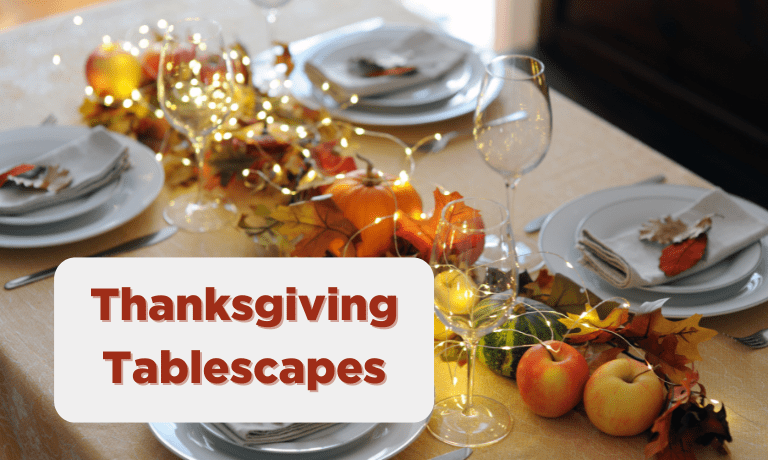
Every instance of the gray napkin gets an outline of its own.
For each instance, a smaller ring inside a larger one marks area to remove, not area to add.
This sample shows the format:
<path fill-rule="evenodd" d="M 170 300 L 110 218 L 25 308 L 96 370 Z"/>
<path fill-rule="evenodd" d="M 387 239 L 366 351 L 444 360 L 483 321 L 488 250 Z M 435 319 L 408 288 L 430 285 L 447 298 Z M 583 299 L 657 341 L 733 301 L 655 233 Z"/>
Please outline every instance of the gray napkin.
<path fill-rule="evenodd" d="M 703 258 L 693 267 L 674 277 L 667 277 L 659 267 L 659 260 L 664 245 L 639 240 L 639 227 L 616 235 L 596 236 L 586 229 L 582 230 L 577 246 L 582 255 L 581 263 L 593 271 L 606 281 L 618 288 L 631 288 L 661 284 L 690 275 L 705 269 L 746 247 L 768 234 L 768 223 L 762 221 L 749 214 L 742 208 L 727 194 L 718 188 L 708 193 L 692 205 L 672 215 L 673 219 L 679 219 L 689 226 L 693 226 L 707 215 L 715 214 L 712 226 L 708 233 L 708 244 Z"/>
<path fill-rule="evenodd" d="M 130 166 L 126 147 L 104 128 L 99 126 L 90 130 L 87 134 L 38 157 L 27 160 L 30 164 L 46 166 L 56 165 L 69 171 L 72 180 L 69 186 L 58 191 L 31 190 L 7 184 L 0 189 L 0 215 L 16 215 L 63 203 L 94 191 L 117 179 L 122 172 Z M 3 165 L 0 170 L 5 170 L 16 165 Z"/>
<path fill-rule="evenodd" d="M 338 424 L 330 423 L 214 423 L 213 425 L 222 433 L 228 437 L 233 443 L 245 447 L 274 443 L 294 441 L 308 435 Z"/>
<path fill-rule="evenodd" d="M 359 51 L 352 47 L 340 51 L 331 55 L 314 58 L 305 63 L 305 72 L 310 81 L 317 87 L 321 87 L 326 82 L 330 85 L 328 92 L 338 101 L 348 101 L 353 94 L 363 97 L 377 95 L 395 91 L 437 79 L 462 62 L 466 54 L 466 50 L 460 48 L 455 44 L 426 30 L 419 30 L 401 40 L 391 43 L 385 48 Z M 389 75 L 366 77 L 355 71 L 354 60 L 364 58 L 385 68 L 398 67 L 415 67 L 416 71 L 412 74 L 395 76 Z"/>

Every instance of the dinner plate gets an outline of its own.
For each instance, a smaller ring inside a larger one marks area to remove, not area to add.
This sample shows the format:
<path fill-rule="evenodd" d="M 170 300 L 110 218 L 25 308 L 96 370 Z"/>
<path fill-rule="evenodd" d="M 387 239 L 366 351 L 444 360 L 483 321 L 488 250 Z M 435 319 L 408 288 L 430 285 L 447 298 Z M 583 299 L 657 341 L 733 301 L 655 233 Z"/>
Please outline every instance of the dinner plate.
<path fill-rule="evenodd" d="M 159 441 L 176 455 L 185 460 L 319 460 L 327 459 L 342 460 L 384 460 L 392 457 L 404 449 L 415 440 L 424 429 L 426 424 L 425 420 L 417 423 L 396 424 L 388 423 L 378 424 L 366 435 L 353 442 L 336 449 L 314 453 L 281 453 L 261 452 L 237 446 L 223 441 L 209 432 L 198 423 L 149 423 L 152 432 Z"/>
<path fill-rule="evenodd" d="M 649 220 L 672 214 L 692 203 L 679 197 L 661 196 L 634 197 L 609 203 L 588 214 L 577 227 L 574 238 L 575 242 L 579 239 L 583 230 L 589 230 L 591 234 L 598 238 L 604 238 L 636 229 Z M 759 265 L 762 255 L 762 246 L 759 241 L 751 245 L 706 269 L 661 285 L 640 287 L 638 289 L 662 293 L 680 294 L 697 293 L 716 290 L 729 286 L 750 276 Z"/>
<path fill-rule="evenodd" d="M 121 225 L 130 220 L 149 206 L 161 191 L 164 181 L 164 172 L 160 164 L 156 161 L 154 152 L 142 144 L 119 134 L 113 133 L 128 149 L 131 167 L 122 174 L 122 183 L 106 201 L 94 209 L 64 220 L 34 226 L 0 225 L 0 247 L 13 248 L 26 248 L 54 246 L 83 240 L 104 233 Z M 0 133 L 0 152 L 4 152 L 11 148 L 31 152 L 45 152 L 86 134 L 89 128 L 76 126 L 46 126 L 24 128 Z"/>
<path fill-rule="evenodd" d="M 298 453 L 319 452 L 337 448 L 354 441 L 371 431 L 377 425 L 368 423 L 350 423 L 341 424 L 326 428 L 291 442 L 284 442 L 250 446 L 245 448 L 256 451 L 278 453 Z M 201 423 L 203 427 L 223 441 L 233 444 L 231 440 L 214 425 L 209 423 Z"/>
<path fill-rule="evenodd" d="M 661 313 L 670 318 L 681 318 L 693 315 L 714 316 L 737 312 L 759 304 L 768 300 L 768 284 L 764 281 L 768 273 L 768 263 L 766 253 L 768 236 L 760 240 L 762 255 L 756 269 L 741 281 L 713 291 L 680 294 L 676 293 L 659 293 L 638 289 L 619 289 L 606 282 L 590 270 L 578 263 L 580 254 L 575 245 L 575 232 L 586 216 L 611 204 L 636 198 L 671 198 L 663 201 L 669 205 L 674 204 L 674 209 L 659 209 L 660 213 L 675 211 L 694 202 L 709 191 L 705 189 L 678 185 L 644 185 L 612 188 L 580 197 L 560 207 L 549 216 L 542 227 L 539 238 L 539 246 L 546 264 L 553 272 L 569 275 L 576 271 L 579 279 L 583 280 L 585 287 L 604 300 L 611 298 L 625 298 L 630 304 L 630 308 L 639 307 L 642 303 L 668 298 Z M 768 222 L 768 211 L 744 199 L 731 197 L 756 218 Z M 574 268 L 570 268 L 566 263 L 572 263 Z"/>
<path fill-rule="evenodd" d="M 444 75 L 431 81 L 380 95 L 360 97 L 359 106 L 398 108 L 414 107 L 442 101 L 451 97 L 466 86 L 472 75 L 472 67 L 465 57 Z M 373 30 L 375 31 L 353 34 L 348 40 L 327 42 L 303 62 L 311 61 L 321 67 L 329 61 L 344 62 L 364 55 L 371 50 L 384 49 L 394 41 L 402 39 L 402 35 L 396 37 L 386 29 Z M 314 97 L 319 99 L 323 98 L 321 90 L 313 85 Z"/>
<path fill-rule="evenodd" d="M 325 108 L 336 118 L 355 123 L 385 126 L 401 126 L 423 124 L 451 119 L 474 111 L 485 71 L 484 61 L 490 60 L 491 55 L 481 56 L 480 51 L 468 43 L 448 35 L 443 36 L 468 52 L 464 63 L 469 70 L 469 78 L 465 85 L 451 96 L 425 104 L 382 106 L 373 107 L 360 104 L 341 109 L 330 97 L 317 90 L 306 75 L 304 65 L 309 59 L 329 49 L 335 49 L 358 42 L 372 40 L 376 42 L 397 40 L 420 29 L 420 25 L 388 24 L 369 31 L 355 32 L 339 35 L 310 47 L 294 56 L 295 67 L 291 75 L 291 90 L 294 96 L 305 105 L 313 109 Z M 497 96 L 501 88 L 499 84 L 489 89 L 493 97 L 487 99 L 489 103 Z M 441 32 L 431 31 L 437 35 Z"/>
<path fill-rule="evenodd" d="M 19 215 L 0 216 L 0 225 L 20 225 L 24 226 L 35 225 L 42 225 L 60 221 L 81 215 L 100 206 L 110 199 L 123 184 L 122 178 L 119 178 L 93 192 L 66 202 L 33 211 Z"/>

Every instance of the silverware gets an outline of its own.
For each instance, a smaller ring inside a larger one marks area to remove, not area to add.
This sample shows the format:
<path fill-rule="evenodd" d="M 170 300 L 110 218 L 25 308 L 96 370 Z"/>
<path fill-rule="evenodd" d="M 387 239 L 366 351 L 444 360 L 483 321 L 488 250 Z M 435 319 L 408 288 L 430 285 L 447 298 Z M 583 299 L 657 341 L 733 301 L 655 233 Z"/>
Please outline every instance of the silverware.
<path fill-rule="evenodd" d="M 154 233 L 142 236 L 121 244 L 117 246 L 89 256 L 87 257 L 101 257 L 114 255 L 130 251 L 155 244 L 165 240 L 177 232 L 178 228 L 174 226 L 170 226 Z M 58 266 L 57 266 L 29 275 L 24 276 L 10 281 L 5 284 L 5 289 L 10 290 L 53 276 Z"/>
<path fill-rule="evenodd" d="M 432 458 L 431 460 L 463 460 L 469 457 L 473 453 L 472 448 L 467 447 L 457 450 Z"/>
<path fill-rule="evenodd" d="M 41 121 L 40 125 L 43 126 L 49 125 L 53 125 L 57 124 L 57 117 L 52 113 L 46 117 L 46 118 Z"/>
<path fill-rule="evenodd" d="M 759 331 L 751 335 L 744 337 L 733 337 L 729 335 L 723 334 L 749 347 L 754 349 L 758 349 L 768 347 L 768 328 Z"/>
<path fill-rule="evenodd" d="M 444 149 L 450 141 L 458 137 L 470 136 L 473 132 L 473 128 L 452 131 L 445 133 L 440 133 L 430 136 L 419 141 L 412 147 L 412 151 L 416 153 L 431 154 L 436 153 Z M 528 114 L 524 111 L 518 111 L 487 123 L 486 126 L 490 127 L 527 118 Z"/>
<path fill-rule="evenodd" d="M 542 226 L 546 219 L 550 216 L 551 212 L 534 219 L 527 223 L 523 230 L 527 233 L 533 233 L 540 230 Z M 664 182 L 666 178 L 663 174 L 659 174 L 638 182 L 631 185 L 640 185 L 658 183 Z"/>

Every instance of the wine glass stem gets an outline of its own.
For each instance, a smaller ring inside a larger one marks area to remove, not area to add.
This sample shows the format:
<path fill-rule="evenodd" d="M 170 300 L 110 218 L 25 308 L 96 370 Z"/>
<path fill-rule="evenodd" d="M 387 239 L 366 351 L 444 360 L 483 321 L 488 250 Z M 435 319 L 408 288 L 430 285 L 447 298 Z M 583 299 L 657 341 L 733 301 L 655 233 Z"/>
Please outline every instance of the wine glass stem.
<path fill-rule="evenodd" d="M 198 179 L 197 177 L 196 202 L 198 203 L 202 203 L 204 190 L 203 181 L 203 177 L 204 157 L 203 153 L 205 144 L 205 138 L 202 136 L 196 136 L 190 139 L 194 150 L 195 162 L 197 167 L 197 171 Z"/>
<path fill-rule="evenodd" d="M 517 183 L 519 179 L 511 179 L 505 179 L 507 207 L 509 214 L 509 234 L 512 241 L 513 247 L 516 242 L 514 236 L 514 193 Z"/>
<path fill-rule="evenodd" d="M 474 373 L 478 343 L 478 341 L 474 339 L 470 340 L 466 340 L 467 356 L 467 392 L 466 390 L 467 400 L 466 405 L 463 411 L 464 415 L 473 415 L 473 397 L 474 377 Z"/>
<path fill-rule="evenodd" d="M 271 47 L 274 45 L 275 38 L 275 25 L 277 21 L 279 12 L 277 8 L 268 8 L 265 12 L 265 16 L 267 24 L 267 32 L 268 46 Z"/>

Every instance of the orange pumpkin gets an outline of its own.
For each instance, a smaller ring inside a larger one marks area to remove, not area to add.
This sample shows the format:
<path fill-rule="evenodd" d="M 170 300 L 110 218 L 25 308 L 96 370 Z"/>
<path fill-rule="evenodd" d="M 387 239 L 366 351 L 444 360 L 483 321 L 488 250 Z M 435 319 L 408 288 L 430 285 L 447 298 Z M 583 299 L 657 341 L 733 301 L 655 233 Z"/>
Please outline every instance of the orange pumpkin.
<path fill-rule="evenodd" d="M 394 245 L 395 223 L 391 216 L 397 211 L 415 218 L 419 217 L 422 211 L 422 205 L 420 197 L 414 188 L 408 183 L 374 169 L 372 163 L 358 155 L 367 165 L 367 169 L 359 169 L 345 174 L 343 178 L 336 179 L 325 192 L 332 195 L 332 199 L 347 219 L 361 231 L 360 242 L 355 246 L 357 257 L 375 257 L 383 255 Z M 380 223 L 375 223 L 377 218 L 381 218 Z"/>

